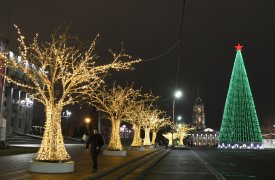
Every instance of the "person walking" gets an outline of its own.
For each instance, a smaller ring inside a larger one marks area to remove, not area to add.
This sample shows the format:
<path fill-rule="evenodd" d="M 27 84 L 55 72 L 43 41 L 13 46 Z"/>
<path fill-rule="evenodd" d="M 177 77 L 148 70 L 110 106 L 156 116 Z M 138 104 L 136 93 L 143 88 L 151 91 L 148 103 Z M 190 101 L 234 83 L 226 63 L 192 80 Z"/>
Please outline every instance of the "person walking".
<path fill-rule="evenodd" d="M 98 167 L 98 163 L 97 159 L 100 152 L 101 147 L 104 145 L 104 142 L 102 137 L 98 132 L 96 128 L 93 128 L 93 132 L 92 133 L 89 137 L 86 143 L 86 150 L 88 150 L 90 144 L 91 153 L 93 164 L 93 172 L 96 172 Z"/>

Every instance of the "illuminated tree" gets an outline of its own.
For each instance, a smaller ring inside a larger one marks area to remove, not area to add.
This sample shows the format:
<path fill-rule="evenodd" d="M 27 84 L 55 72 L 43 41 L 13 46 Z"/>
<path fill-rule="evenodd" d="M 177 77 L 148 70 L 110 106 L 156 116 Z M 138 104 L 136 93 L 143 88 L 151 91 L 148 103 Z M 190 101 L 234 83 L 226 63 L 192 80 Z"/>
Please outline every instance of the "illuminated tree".
<path fill-rule="evenodd" d="M 169 117 L 168 119 L 167 117 L 165 118 L 157 118 L 153 121 L 152 128 L 152 139 L 151 144 L 155 144 L 155 142 L 157 135 L 158 131 L 162 128 L 166 126 L 170 126 L 172 123 Z"/>
<path fill-rule="evenodd" d="M 150 109 L 153 105 L 153 103 L 159 98 L 154 96 L 153 97 L 152 93 L 147 93 L 149 94 L 142 94 L 140 98 L 130 105 L 131 107 L 127 116 L 126 121 L 132 124 L 134 129 L 134 137 L 131 146 L 142 146 L 141 138 L 140 136 L 140 132 L 141 128 L 144 123 L 144 121 L 147 117 L 147 109 Z"/>
<path fill-rule="evenodd" d="M 98 110 L 103 112 L 106 114 L 106 118 L 110 120 L 112 124 L 112 128 L 110 140 L 108 147 L 108 150 L 122 150 L 122 146 L 120 136 L 120 126 L 121 122 L 123 119 L 127 119 L 131 106 L 140 96 L 140 90 L 136 90 L 131 87 L 133 86 L 127 86 L 124 88 L 114 83 L 113 87 L 107 90 L 105 86 L 97 90 L 90 98 L 94 106 L 95 105 L 96 106 Z"/>
<path fill-rule="evenodd" d="M 254 103 L 248 79 L 245 67 L 242 56 L 241 49 L 244 46 L 237 45 L 239 46 L 235 46 L 237 51 L 231 78 L 228 92 L 225 104 L 219 138 L 220 144 L 247 144 L 251 145 L 251 143 L 262 143 L 262 136 Z"/>
<path fill-rule="evenodd" d="M 193 128 L 188 125 L 184 123 L 181 123 L 177 125 L 177 136 L 179 139 L 179 145 L 183 145 L 183 140 L 186 136 L 187 138 L 187 133 L 192 130 L 196 128 Z"/>
<path fill-rule="evenodd" d="M 20 81 L 20 80 L 8 75 L 5 77 L 8 82 L 23 88 L 31 94 L 32 98 L 43 104 L 45 107 L 46 118 L 45 129 L 40 149 L 34 159 L 39 160 L 54 161 L 67 160 L 71 159 L 65 148 L 61 131 L 61 113 L 64 106 L 77 103 L 85 100 L 88 94 L 93 94 L 96 89 L 104 82 L 103 78 L 110 69 L 120 70 L 125 69 L 132 69 L 132 65 L 141 60 L 131 60 L 131 57 L 124 53 L 124 49 L 117 54 L 112 53 L 113 60 L 110 64 L 100 65 L 96 64 L 97 57 L 94 53 L 95 45 L 95 40 L 86 48 L 82 48 L 75 37 L 71 37 L 66 33 L 54 33 L 51 38 L 51 41 L 41 44 L 38 43 L 38 35 L 36 35 L 31 44 L 27 45 L 25 41 L 25 37 L 21 34 L 20 30 L 16 27 L 18 31 L 19 51 L 19 55 L 18 60 L 8 59 L 5 53 L 0 56 L 5 59 L 7 66 L 23 72 L 24 76 L 28 77 L 29 81 Z M 122 62 L 123 59 L 132 61 Z"/>
<path fill-rule="evenodd" d="M 143 122 L 143 125 L 142 126 L 145 132 L 145 136 L 144 140 L 143 145 L 151 145 L 150 136 L 150 132 L 152 128 L 153 128 L 155 123 L 160 116 L 164 114 L 164 112 L 158 109 L 154 108 L 151 108 L 146 110 L 146 116 Z"/>
<path fill-rule="evenodd" d="M 136 107 L 132 108 L 131 109 L 129 113 L 128 117 L 126 121 L 131 123 L 133 126 L 134 131 L 134 135 L 133 140 L 131 146 L 142 146 L 142 140 L 141 142 L 140 132 L 142 124 L 144 119 L 145 113 L 144 109 L 146 108 L 144 104 L 145 103 L 136 103 L 132 105 Z"/>
<path fill-rule="evenodd" d="M 173 139 L 173 140 L 178 138 L 178 134 L 173 134 L 173 136 L 172 135 L 172 133 L 170 132 L 162 135 L 167 139 L 168 139 L 169 143 L 167 144 L 172 145 L 172 137 L 173 137 Z"/>

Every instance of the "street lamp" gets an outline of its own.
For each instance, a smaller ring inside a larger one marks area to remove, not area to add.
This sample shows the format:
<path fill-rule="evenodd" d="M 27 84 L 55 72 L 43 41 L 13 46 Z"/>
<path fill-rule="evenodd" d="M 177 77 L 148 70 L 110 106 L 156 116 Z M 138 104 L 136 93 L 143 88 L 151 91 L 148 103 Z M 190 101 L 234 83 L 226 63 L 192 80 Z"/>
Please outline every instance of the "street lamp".
<path fill-rule="evenodd" d="M 173 109 L 172 120 L 174 124 L 175 122 L 175 103 L 176 99 L 177 99 L 181 98 L 183 94 L 182 91 L 178 90 L 177 89 L 174 93 L 173 104 Z M 175 132 L 172 132 L 172 146 L 174 146 L 173 133 Z"/>
<path fill-rule="evenodd" d="M 87 133 L 89 133 L 89 124 L 91 120 L 91 118 L 87 117 L 85 118 L 85 122 L 87 125 Z"/>
<path fill-rule="evenodd" d="M 72 114 L 73 113 L 68 110 L 67 110 L 61 114 L 64 116 L 61 116 L 66 118 L 66 134 L 68 137 L 68 121 Z"/>
<path fill-rule="evenodd" d="M 182 116 L 178 116 L 177 119 L 177 121 L 181 121 L 182 120 Z"/>

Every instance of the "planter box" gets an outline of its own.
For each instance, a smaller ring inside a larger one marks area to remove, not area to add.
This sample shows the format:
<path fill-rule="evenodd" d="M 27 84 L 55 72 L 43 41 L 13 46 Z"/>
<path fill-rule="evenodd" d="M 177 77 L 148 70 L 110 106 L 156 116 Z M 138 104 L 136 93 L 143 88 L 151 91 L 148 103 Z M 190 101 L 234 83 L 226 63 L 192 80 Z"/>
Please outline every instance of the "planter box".
<path fill-rule="evenodd" d="M 124 150 L 118 151 L 104 150 L 103 151 L 103 155 L 112 156 L 126 156 L 126 151 Z"/>
<path fill-rule="evenodd" d="M 74 172 L 74 161 L 62 162 L 52 162 L 34 161 L 30 161 L 29 168 L 29 172 L 42 173 L 69 173 Z"/>

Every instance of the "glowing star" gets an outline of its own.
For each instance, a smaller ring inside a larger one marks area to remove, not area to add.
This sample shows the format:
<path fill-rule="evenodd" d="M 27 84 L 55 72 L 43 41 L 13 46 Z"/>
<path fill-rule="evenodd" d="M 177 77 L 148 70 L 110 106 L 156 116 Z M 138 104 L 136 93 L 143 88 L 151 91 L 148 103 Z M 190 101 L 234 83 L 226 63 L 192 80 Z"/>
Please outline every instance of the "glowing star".
<path fill-rule="evenodd" d="M 237 49 L 235 50 L 238 51 L 240 50 L 241 51 L 244 46 L 243 46 L 238 43 L 237 46 L 233 46 Z"/>

